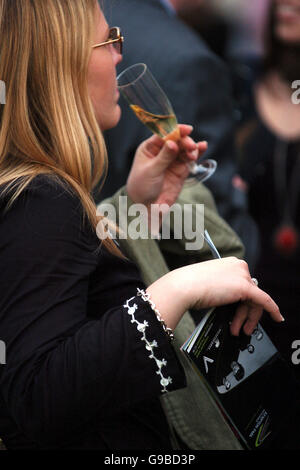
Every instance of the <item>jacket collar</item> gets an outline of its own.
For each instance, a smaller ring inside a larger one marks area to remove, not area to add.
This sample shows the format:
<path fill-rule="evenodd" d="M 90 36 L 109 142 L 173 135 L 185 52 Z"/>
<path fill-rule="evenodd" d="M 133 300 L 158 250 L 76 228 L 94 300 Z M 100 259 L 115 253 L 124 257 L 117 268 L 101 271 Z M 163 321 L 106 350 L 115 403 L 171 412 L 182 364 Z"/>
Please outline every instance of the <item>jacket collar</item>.
<path fill-rule="evenodd" d="M 158 1 L 164 8 L 168 13 L 175 16 L 176 15 L 176 11 L 174 7 L 170 1 L 171 0 L 158 0 Z"/>

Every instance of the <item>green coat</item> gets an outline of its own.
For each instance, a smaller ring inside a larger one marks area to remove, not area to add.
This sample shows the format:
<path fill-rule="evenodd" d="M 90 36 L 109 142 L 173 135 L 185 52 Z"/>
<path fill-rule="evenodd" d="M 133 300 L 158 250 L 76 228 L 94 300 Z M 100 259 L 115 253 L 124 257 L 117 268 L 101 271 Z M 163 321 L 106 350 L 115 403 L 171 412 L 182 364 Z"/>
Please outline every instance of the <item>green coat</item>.
<path fill-rule="evenodd" d="M 243 449 L 227 424 L 215 403 L 208 392 L 201 378 L 197 375 L 181 352 L 180 347 L 190 335 L 196 326 L 192 317 L 187 310 L 175 331 L 174 347 L 184 367 L 187 380 L 187 388 L 167 393 L 160 398 L 170 424 L 175 428 L 177 433 L 190 449 L 201 450 L 236 450 Z M 184 237 L 178 241 L 174 239 L 157 241 L 150 238 L 134 240 L 130 239 L 119 240 L 122 251 L 139 267 L 142 278 L 147 286 L 169 271 L 168 265 L 171 269 L 188 264 L 212 259 L 211 253 L 206 243 L 200 251 L 185 251 L 185 245 L 187 241 Z M 205 210 L 205 226 L 222 257 L 235 256 L 242 258 L 244 253 L 242 244 L 238 237 L 227 224 L 217 213 L 216 207 L 211 194 L 206 187 L 199 183 L 191 185 L 186 185 L 182 191 L 177 201 L 180 205 L 193 203 L 204 204 Z M 126 196 L 126 191 L 123 187 L 111 198 L 102 202 L 113 204 L 117 213 L 117 225 L 119 222 L 119 196 Z M 127 217 L 128 223 L 135 217 Z M 133 203 L 128 199 L 128 208 Z"/>

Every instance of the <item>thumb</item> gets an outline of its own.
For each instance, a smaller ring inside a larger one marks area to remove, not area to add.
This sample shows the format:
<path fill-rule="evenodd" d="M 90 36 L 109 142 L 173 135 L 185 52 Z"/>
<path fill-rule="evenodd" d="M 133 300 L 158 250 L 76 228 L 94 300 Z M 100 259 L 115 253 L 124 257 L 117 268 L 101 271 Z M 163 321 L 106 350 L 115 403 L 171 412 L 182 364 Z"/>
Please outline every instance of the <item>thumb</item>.
<path fill-rule="evenodd" d="M 164 145 L 158 154 L 155 160 L 155 166 L 161 171 L 163 171 L 167 169 L 173 161 L 177 158 L 179 151 L 179 147 L 174 141 L 170 140 L 167 140 Z"/>

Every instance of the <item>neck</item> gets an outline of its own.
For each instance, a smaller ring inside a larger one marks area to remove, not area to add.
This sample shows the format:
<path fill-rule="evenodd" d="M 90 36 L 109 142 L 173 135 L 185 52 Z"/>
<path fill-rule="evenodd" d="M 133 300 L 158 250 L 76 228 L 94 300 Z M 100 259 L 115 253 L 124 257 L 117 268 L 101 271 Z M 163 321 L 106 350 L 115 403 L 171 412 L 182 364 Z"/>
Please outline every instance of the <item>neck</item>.
<path fill-rule="evenodd" d="M 264 82 L 268 89 L 274 96 L 274 97 L 286 99 L 287 97 L 291 95 L 291 88 L 288 82 L 282 78 L 281 74 L 277 71 L 275 70 L 271 72 L 265 77 Z"/>

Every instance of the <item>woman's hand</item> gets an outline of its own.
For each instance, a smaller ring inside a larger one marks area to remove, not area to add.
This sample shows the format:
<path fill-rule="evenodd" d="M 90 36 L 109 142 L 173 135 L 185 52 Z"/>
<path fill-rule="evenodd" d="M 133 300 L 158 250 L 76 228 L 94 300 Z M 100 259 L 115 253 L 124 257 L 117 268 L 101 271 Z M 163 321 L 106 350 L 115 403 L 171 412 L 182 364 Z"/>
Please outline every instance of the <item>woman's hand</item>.
<path fill-rule="evenodd" d="M 181 139 L 177 142 L 170 140 L 166 141 L 155 135 L 146 140 L 138 147 L 130 174 L 127 183 L 127 192 L 131 199 L 136 203 L 142 203 L 149 207 L 151 203 L 159 204 L 167 204 L 170 206 L 175 202 L 189 173 L 188 163 L 195 161 L 207 150 L 207 142 L 201 142 L 196 144 L 189 136 L 193 129 L 192 126 L 184 125 L 179 125 Z"/>
<path fill-rule="evenodd" d="M 268 312 L 274 320 L 279 322 L 284 321 L 278 307 L 269 295 L 256 286 L 252 280 L 246 262 L 233 257 L 229 257 L 195 264 L 183 267 L 170 272 L 148 287 L 147 291 L 156 305 L 168 327 L 174 329 L 185 311 L 190 308 L 202 309 L 241 302 L 230 326 L 232 335 L 238 335 L 242 326 L 246 335 L 251 335 L 260 319 L 264 309 Z"/>

